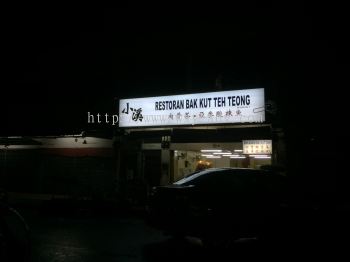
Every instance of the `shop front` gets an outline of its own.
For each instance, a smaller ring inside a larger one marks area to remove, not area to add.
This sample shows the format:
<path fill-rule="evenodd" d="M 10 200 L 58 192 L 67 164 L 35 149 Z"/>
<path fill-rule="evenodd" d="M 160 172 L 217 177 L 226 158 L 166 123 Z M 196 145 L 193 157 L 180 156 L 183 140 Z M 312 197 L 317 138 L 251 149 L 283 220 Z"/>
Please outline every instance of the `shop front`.
<path fill-rule="evenodd" d="M 283 164 L 284 155 L 283 134 L 282 129 L 277 129 L 265 119 L 265 96 L 263 88 L 251 89 L 159 97 L 124 99 L 120 100 L 119 109 L 119 126 L 123 134 L 118 139 L 117 151 L 119 152 L 119 179 L 126 185 L 141 183 L 148 188 L 157 185 L 165 185 L 178 180 L 196 171 L 208 168 L 219 167 L 261 168 L 268 165 Z"/>

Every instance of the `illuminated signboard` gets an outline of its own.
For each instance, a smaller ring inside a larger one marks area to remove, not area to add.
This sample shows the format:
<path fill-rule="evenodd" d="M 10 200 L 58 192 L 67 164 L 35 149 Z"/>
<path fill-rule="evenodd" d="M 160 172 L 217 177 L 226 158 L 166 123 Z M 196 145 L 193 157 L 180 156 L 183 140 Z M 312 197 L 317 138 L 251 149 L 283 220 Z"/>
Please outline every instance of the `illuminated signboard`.
<path fill-rule="evenodd" d="M 243 140 L 243 154 L 272 154 L 272 140 Z"/>
<path fill-rule="evenodd" d="M 121 99 L 119 105 L 119 126 L 122 127 L 163 126 L 192 125 L 220 124 L 237 123 L 260 123 L 265 121 L 265 109 L 264 88 L 252 89 L 228 91 L 179 95 L 144 98 L 125 99 Z"/>

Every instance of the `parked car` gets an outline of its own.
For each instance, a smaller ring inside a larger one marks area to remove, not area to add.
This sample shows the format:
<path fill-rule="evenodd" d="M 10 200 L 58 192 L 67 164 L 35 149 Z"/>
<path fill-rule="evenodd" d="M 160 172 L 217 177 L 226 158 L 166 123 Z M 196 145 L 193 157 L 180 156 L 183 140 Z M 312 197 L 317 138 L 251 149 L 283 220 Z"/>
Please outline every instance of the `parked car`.
<path fill-rule="evenodd" d="M 220 239 L 225 241 L 249 237 L 259 237 L 265 233 L 280 232 L 279 228 L 283 223 L 283 217 L 287 215 L 288 203 L 286 193 L 286 177 L 270 170 L 261 170 L 241 168 L 212 168 L 196 172 L 170 185 L 154 187 L 149 199 L 149 220 L 152 225 L 172 235 L 198 237 L 204 240 Z"/>

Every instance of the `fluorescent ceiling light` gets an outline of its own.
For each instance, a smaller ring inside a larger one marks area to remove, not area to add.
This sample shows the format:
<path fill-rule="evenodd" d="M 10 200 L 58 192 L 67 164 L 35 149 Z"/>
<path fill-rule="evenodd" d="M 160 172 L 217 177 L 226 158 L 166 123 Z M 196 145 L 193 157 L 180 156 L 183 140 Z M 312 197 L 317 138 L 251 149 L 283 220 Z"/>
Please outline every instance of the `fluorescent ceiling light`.
<path fill-rule="evenodd" d="M 209 156 L 206 158 L 216 158 L 217 159 L 222 157 L 220 156 Z"/>
<path fill-rule="evenodd" d="M 243 159 L 247 157 L 244 156 L 230 156 L 231 159 Z"/>
<path fill-rule="evenodd" d="M 230 155 L 233 153 L 229 152 L 215 152 L 212 154 L 217 155 Z"/>
<path fill-rule="evenodd" d="M 208 149 L 206 150 L 201 150 L 201 152 L 222 152 L 222 150 Z"/>
<path fill-rule="evenodd" d="M 201 156 L 207 157 L 210 156 L 214 156 L 210 154 L 201 154 Z"/>
<path fill-rule="evenodd" d="M 258 155 L 260 154 L 253 154 L 248 156 L 253 157 L 271 157 L 269 155 L 263 154 Z"/>
<path fill-rule="evenodd" d="M 235 152 L 243 152 L 243 150 L 237 149 L 235 150 L 233 151 Z"/>
<path fill-rule="evenodd" d="M 271 159 L 271 156 L 256 156 L 253 158 L 258 159 Z"/>

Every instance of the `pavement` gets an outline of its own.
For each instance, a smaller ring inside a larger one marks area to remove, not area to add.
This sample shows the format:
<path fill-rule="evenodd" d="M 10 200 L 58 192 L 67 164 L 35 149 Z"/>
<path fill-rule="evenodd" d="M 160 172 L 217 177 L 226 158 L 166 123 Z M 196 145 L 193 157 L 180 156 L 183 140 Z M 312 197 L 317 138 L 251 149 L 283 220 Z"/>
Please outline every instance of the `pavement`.
<path fill-rule="evenodd" d="M 299 240 L 287 247 L 277 242 L 273 243 L 261 243 L 255 239 L 244 239 L 234 242 L 230 247 L 225 249 L 221 248 L 209 249 L 198 238 L 173 238 L 156 229 L 149 226 L 145 222 L 142 208 L 112 210 L 108 209 L 98 209 L 92 210 L 83 206 L 64 208 L 39 208 L 31 206 L 18 208 L 30 228 L 31 238 L 31 262 L 88 262 L 97 261 L 101 262 L 114 261 L 144 261 L 148 262 L 163 261 L 227 261 L 227 259 L 234 261 L 260 260 L 281 261 L 292 259 L 311 259 L 326 258 L 325 254 L 330 254 L 334 258 L 341 253 L 331 250 L 331 243 L 339 243 L 339 239 L 331 239 L 326 243 L 316 242 L 312 239 L 299 239 L 304 244 L 299 246 Z"/>

